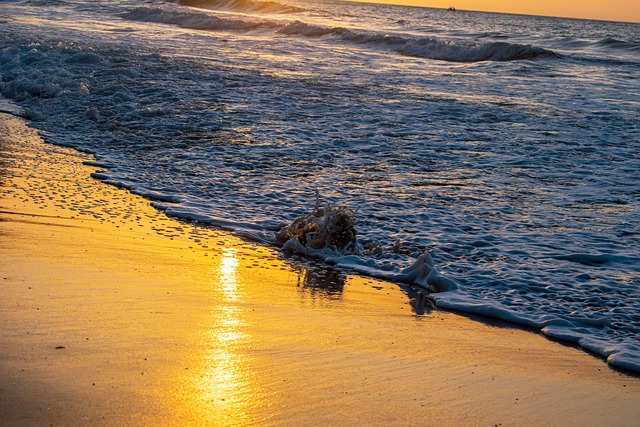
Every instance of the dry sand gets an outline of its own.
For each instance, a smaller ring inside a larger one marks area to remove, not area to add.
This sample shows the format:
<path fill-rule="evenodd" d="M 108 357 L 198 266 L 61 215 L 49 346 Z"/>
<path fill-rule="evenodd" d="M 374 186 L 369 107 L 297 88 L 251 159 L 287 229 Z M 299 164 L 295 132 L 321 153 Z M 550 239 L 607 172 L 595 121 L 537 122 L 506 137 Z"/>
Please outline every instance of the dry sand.
<path fill-rule="evenodd" d="M 419 316 L 412 307 L 419 305 L 396 285 L 333 272 L 304 270 L 270 249 L 243 242 L 227 234 L 173 220 L 154 210 L 146 200 L 89 178 L 96 168 L 83 165 L 91 156 L 45 144 L 21 119 L 1 114 L 0 127 L 0 425 L 113 425 L 306 425 L 586 426 L 640 426 L 640 379 L 610 370 L 602 360 L 521 329 L 493 326 L 450 313 L 436 311 Z"/>

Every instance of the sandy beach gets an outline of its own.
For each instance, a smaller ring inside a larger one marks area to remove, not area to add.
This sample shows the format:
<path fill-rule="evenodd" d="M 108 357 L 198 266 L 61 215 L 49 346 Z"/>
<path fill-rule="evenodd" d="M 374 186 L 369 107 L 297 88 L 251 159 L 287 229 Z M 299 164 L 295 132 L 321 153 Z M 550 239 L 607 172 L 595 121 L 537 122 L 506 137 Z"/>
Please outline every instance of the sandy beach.
<path fill-rule="evenodd" d="M 580 350 L 547 340 L 535 332 L 485 323 L 442 311 L 421 312 L 420 302 L 394 284 L 343 274 L 324 268 L 308 271 L 273 250 L 242 241 L 223 232 L 167 218 L 144 199 L 90 178 L 98 168 L 82 163 L 94 160 L 90 155 L 47 144 L 22 119 L 4 114 L 0 118 L 0 330 L 0 426 L 154 425 L 263 426 L 325 425 L 594 426 L 640 426 L 640 379 L 612 370 L 601 360 Z"/>

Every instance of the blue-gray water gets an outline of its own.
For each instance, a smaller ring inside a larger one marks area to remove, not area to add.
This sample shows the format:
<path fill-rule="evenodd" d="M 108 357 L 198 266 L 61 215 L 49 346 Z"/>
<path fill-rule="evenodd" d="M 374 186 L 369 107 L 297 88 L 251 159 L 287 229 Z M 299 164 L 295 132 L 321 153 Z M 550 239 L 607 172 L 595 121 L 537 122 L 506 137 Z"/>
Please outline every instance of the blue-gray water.
<path fill-rule="evenodd" d="M 0 94 L 20 105 L 48 141 L 93 152 L 107 168 L 95 176 L 156 200 L 156 206 L 168 213 L 223 227 L 271 244 L 278 227 L 312 210 L 316 189 L 324 200 L 357 210 L 358 250 L 349 255 L 319 254 L 340 268 L 393 279 L 426 250 L 443 276 L 456 282 L 457 289 L 433 296 L 440 307 L 482 314 L 543 329 L 545 335 L 574 342 L 607 358 L 612 365 L 640 372 L 640 25 L 323 1 L 183 0 L 204 10 L 169 1 L 7 0 L 0 2 Z"/>

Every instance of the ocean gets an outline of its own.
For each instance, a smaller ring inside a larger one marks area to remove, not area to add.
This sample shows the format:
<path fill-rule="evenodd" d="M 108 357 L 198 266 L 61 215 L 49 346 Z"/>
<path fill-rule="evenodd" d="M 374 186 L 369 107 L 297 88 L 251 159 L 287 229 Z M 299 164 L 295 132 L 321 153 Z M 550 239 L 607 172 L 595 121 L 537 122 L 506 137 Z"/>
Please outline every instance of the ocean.
<path fill-rule="evenodd" d="M 319 260 L 337 269 L 395 281 L 400 285 L 426 288 L 437 307 L 497 319 L 537 329 L 550 338 L 572 343 L 603 357 L 611 366 L 640 373 L 640 24 L 591 21 L 332 1 L 186 0 L 4 0 L 0 2 L 0 94 L 20 109 L 0 107 L 25 116 L 47 141 L 94 154 L 101 169 L 93 177 L 152 199 L 154 206 L 172 216 L 229 231 L 247 239 Z M 332 212 L 332 206 L 355 222 L 356 240 L 345 246 L 311 245 L 301 236 L 281 236 L 287 225 L 307 214 L 318 231 L 320 212 Z"/>

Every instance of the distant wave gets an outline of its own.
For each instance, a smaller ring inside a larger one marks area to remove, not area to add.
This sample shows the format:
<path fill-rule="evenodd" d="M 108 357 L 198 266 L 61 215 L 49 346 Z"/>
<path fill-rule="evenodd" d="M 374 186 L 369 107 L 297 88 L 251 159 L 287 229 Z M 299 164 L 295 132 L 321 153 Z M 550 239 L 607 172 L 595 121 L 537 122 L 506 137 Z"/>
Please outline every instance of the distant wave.
<path fill-rule="evenodd" d="M 40 6 L 47 7 L 65 5 L 67 4 L 67 2 L 63 0 L 29 0 L 25 2 L 23 2 L 24 5 L 33 6 Z"/>
<path fill-rule="evenodd" d="M 163 23 L 191 29 L 213 31 L 251 31 L 261 29 L 269 29 L 280 35 L 314 38 L 326 37 L 353 44 L 371 47 L 413 57 L 458 62 L 499 61 L 507 61 L 533 59 L 540 57 L 560 57 L 555 52 L 535 46 L 502 42 L 491 42 L 485 43 L 457 41 L 427 37 L 418 37 L 348 29 L 343 27 L 328 27 L 297 21 L 286 23 L 260 19 L 248 20 L 233 18 L 222 18 L 193 10 L 181 10 L 158 8 L 138 8 L 121 15 L 123 18 L 138 21 Z"/>
<path fill-rule="evenodd" d="M 556 57 L 560 56 L 549 50 L 533 46 L 503 42 L 478 43 L 470 42 L 460 42 L 427 37 L 412 37 L 374 32 L 351 30 L 340 27 L 324 27 L 295 21 L 278 30 L 279 34 L 295 35 L 299 34 L 309 37 L 316 37 L 331 35 L 343 40 L 356 44 L 372 45 L 389 49 L 403 55 L 422 58 L 459 62 L 475 62 L 488 60 L 495 61 L 505 61 L 531 59 L 538 57 Z"/>
<path fill-rule="evenodd" d="M 597 42 L 598 46 L 616 49 L 635 51 L 635 52 L 640 51 L 640 44 L 632 42 L 610 38 L 606 38 Z"/>
<path fill-rule="evenodd" d="M 304 9 L 272 1 L 238 0 L 178 0 L 177 3 L 182 5 L 214 10 L 227 10 L 243 12 L 255 12 L 279 14 L 297 13 L 303 11 Z"/>
<path fill-rule="evenodd" d="M 607 65 L 640 67 L 640 43 L 636 42 L 608 37 L 600 39 L 591 39 L 571 37 L 567 37 L 559 41 L 556 41 L 554 47 L 561 51 L 563 56 L 567 58 L 583 62 Z"/>
<path fill-rule="evenodd" d="M 262 27 L 273 27 L 277 24 L 259 20 L 253 21 L 228 18 L 219 18 L 208 14 L 195 11 L 183 10 L 185 11 L 170 10 L 162 8 L 137 8 L 121 15 L 122 18 L 134 21 L 159 23 L 178 26 L 178 27 L 198 30 L 217 31 L 232 31 L 236 30 L 247 31 L 256 30 Z"/>

